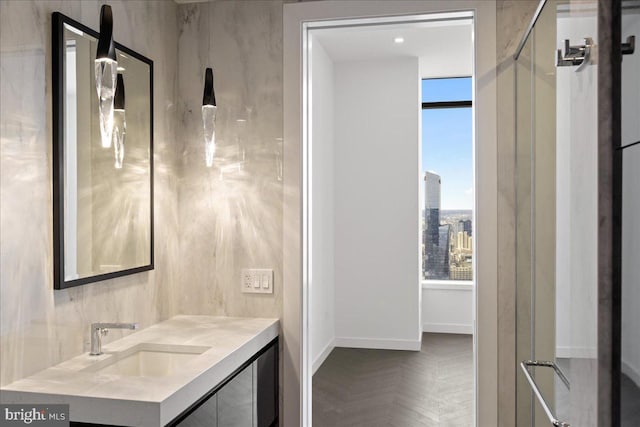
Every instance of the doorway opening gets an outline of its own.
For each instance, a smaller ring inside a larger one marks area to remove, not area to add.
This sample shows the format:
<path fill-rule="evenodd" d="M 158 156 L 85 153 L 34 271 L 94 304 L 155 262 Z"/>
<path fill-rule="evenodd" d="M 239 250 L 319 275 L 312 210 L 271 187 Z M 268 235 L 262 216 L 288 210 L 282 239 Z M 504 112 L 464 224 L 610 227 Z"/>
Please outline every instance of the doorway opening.
<path fill-rule="evenodd" d="M 396 18 L 351 20 L 309 24 L 305 42 L 306 108 L 306 196 L 306 276 L 308 280 L 309 348 L 313 421 L 317 427 L 395 422 L 405 419 L 427 426 L 446 421 L 475 426 L 475 345 L 473 337 L 475 318 L 475 275 L 473 225 L 475 218 L 473 105 L 467 105 L 474 97 L 473 36 L 474 21 L 472 11 Z M 456 92 L 442 86 L 453 79 L 469 87 L 464 99 L 456 99 Z M 436 205 L 426 178 L 437 176 L 428 169 L 439 168 Z M 465 123 L 443 122 L 444 116 L 461 112 Z M 450 99 L 433 100 L 439 84 Z M 461 133 L 469 137 L 464 148 L 455 147 Z M 430 149 L 424 135 L 435 138 Z M 453 194 L 459 186 L 464 187 L 457 196 Z"/>
<path fill-rule="evenodd" d="M 403 23 L 422 21 L 430 17 L 444 19 L 454 17 L 461 11 L 468 11 L 474 22 L 474 50 L 482 53 L 474 56 L 473 84 L 474 100 L 474 145 L 479 148 L 474 151 L 475 207 L 475 228 L 474 233 L 476 285 L 473 290 L 474 326 L 474 425 L 498 425 L 498 413 L 506 412 L 498 406 L 498 388 L 510 386 L 510 376 L 497 374 L 501 363 L 496 363 L 496 348 L 500 361 L 509 355 L 498 344 L 498 182 L 496 113 L 497 109 L 496 76 L 496 6 L 494 2 L 479 2 L 472 0 L 462 0 L 455 2 L 394 2 L 360 1 L 331 2 L 331 8 L 322 2 L 285 3 L 283 16 L 284 70 L 283 264 L 283 313 L 282 324 L 283 346 L 283 423 L 311 426 L 313 358 L 311 344 L 315 322 L 311 319 L 310 306 L 313 301 L 313 266 L 310 261 L 314 251 L 310 227 L 313 216 L 312 208 L 319 203 L 312 201 L 311 192 L 313 166 L 311 156 L 314 146 L 310 132 L 312 98 L 309 59 L 313 47 L 310 32 L 315 28 L 356 24 Z M 416 202 L 414 231 L 416 236 L 415 273 L 419 282 L 420 263 L 418 222 L 420 218 L 420 208 Z M 419 165 L 417 161 L 409 182 L 419 184 Z M 416 200 L 420 194 L 416 186 Z"/>

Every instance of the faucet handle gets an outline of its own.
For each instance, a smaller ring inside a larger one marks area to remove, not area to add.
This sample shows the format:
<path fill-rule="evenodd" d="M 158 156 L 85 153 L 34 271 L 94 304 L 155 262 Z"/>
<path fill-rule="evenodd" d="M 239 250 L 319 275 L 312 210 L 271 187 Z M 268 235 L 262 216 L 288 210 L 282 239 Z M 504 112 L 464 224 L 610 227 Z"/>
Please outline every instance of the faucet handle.
<path fill-rule="evenodd" d="M 134 330 L 139 328 L 138 323 L 106 323 L 99 322 L 91 324 L 91 348 L 90 355 L 97 356 L 102 354 L 101 346 L 102 348 L 101 337 L 108 335 L 108 330 L 113 328 L 124 329 L 130 329 Z"/>

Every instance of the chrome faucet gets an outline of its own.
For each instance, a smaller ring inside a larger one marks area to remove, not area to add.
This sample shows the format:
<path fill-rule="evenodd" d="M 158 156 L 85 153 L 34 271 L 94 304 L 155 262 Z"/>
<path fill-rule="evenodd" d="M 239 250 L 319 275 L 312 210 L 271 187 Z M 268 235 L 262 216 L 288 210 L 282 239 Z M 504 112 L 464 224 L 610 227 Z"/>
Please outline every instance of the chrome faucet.
<path fill-rule="evenodd" d="M 103 354 L 101 348 L 101 337 L 107 334 L 109 329 L 129 329 L 133 330 L 138 329 L 139 326 L 138 323 L 91 323 L 91 349 L 90 354 L 95 356 Z"/>

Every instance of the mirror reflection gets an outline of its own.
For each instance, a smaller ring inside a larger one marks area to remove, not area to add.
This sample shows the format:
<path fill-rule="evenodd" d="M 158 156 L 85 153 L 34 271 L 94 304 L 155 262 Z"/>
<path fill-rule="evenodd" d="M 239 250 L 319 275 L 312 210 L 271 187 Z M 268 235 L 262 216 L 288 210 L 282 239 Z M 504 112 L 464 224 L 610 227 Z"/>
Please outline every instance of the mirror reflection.
<path fill-rule="evenodd" d="M 152 237 L 152 61 L 128 49 L 116 44 L 117 66 L 117 84 L 110 138 L 105 140 L 99 112 L 99 98 L 96 90 L 95 65 L 97 34 L 61 15 L 61 39 L 60 54 L 62 67 L 58 91 L 54 91 L 63 98 L 53 105 L 62 105 L 60 132 L 56 135 L 59 146 L 53 151 L 57 156 L 60 205 L 57 227 L 61 227 L 59 234 L 63 239 L 61 259 L 56 260 L 63 275 L 56 275 L 56 288 L 64 288 L 146 270 L 153 268 Z"/>

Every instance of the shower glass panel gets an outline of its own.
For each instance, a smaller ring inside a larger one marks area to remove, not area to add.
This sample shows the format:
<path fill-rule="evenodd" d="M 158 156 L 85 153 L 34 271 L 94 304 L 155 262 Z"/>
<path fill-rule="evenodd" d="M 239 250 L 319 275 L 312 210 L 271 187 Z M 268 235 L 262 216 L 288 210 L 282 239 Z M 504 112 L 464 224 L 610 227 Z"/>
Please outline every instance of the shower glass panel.
<path fill-rule="evenodd" d="M 557 230 L 564 230 L 557 240 L 556 266 L 556 290 L 557 314 L 556 359 L 570 363 L 566 373 L 571 385 L 565 413 L 560 415 L 572 426 L 596 427 L 598 418 L 597 347 L 598 280 L 597 276 L 598 254 L 598 147 L 597 83 L 598 71 L 597 61 L 585 52 L 585 61 L 579 65 L 557 67 L 557 168 Z M 578 2 L 572 1 L 557 5 L 557 46 L 566 56 L 565 40 L 569 40 L 570 46 L 583 46 L 589 50 L 590 38 L 597 47 L 597 1 Z"/>
<path fill-rule="evenodd" d="M 556 11 L 553 5 L 547 4 L 542 10 L 519 56 L 516 66 L 517 131 L 516 144 L 517 168 L 516 176 L 517 202 L 517 355 L 518 363 L 525 360 L 555 362 L 556 318 L 555 302 L 556 204 L 556 77 L 553 59 L 556 43 Z M 518 426 L 548 426 L 549 422 L 543 408 L 536 400 L 526 377 L 522 371 L 517 376 L 518 385 L 517 402 Z M 542 393 L 551 413 L 557 414 L 556 396 L 560 396 L 567 387 L 556 387 L 555 381 L 558 376 L 551 367 L 529 366 L 528 370 Z"/>
<path fill-rule="evenodd" d="M 545 1 L 516 61 L 516 166 L 517 237 L 516 254 L 517 288 L 516 363 L 525 362 L 517 374 L 517 427 L 534 426 L 566 425 L 588 427 L 596 425 L 597 391 L 597 279 L 597 103 L 597 65 L 587 56 L 582 65 L 572 58 L 585 51 L 585 36 L 597 43 L 596 2 Z M 564 39 L 574 48 L 567 52 Z M 554 53 L 561 48 L 560 59 Z"/>
<path fill-rule="evenodd" d="M 621 130 L 623 151 L 622 226 L 622 287 L 621 310 L 621 346 L 620 415 L 622 427 L 640 427 L 640 262 L 640 190 L 640 139 L 640 120 L 638 120 L 640 109 L 640 53 L 637 46 L 633 54 L 624 55 L 622 63 L 622 89 Z M 630 36 L 640 37 L 640 1 L 622 1 L 622 30 L 621 34 L 623 43 Z"/>
<path fill-rule="evenodd" d="M 517 236 L 516 255 L 516 281 L 517 285 L 516 298 L 516 363 L 525 360 L 534 359 L 532 335 L 532 274 L 531 267 L 532 263 L 531 240 L 532 223 L 531 182 L 532 160 L 532 107 L 531 103 L 532 73 L 532 51 L 533 37 L 529 37 L 516 62 L 516 207 L 516 232 Z M 526 377 L 517 371 L 517 391 L 516 396 L 517 406 L 517 427 L 531 426 L 533 418 L 532 412 L 533 396 Z"/>

